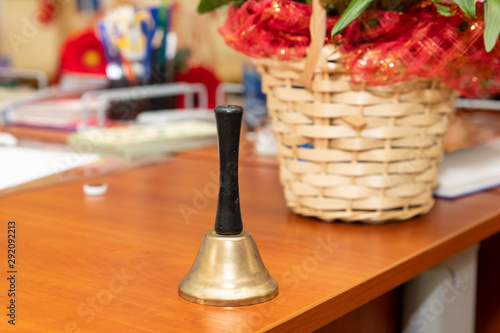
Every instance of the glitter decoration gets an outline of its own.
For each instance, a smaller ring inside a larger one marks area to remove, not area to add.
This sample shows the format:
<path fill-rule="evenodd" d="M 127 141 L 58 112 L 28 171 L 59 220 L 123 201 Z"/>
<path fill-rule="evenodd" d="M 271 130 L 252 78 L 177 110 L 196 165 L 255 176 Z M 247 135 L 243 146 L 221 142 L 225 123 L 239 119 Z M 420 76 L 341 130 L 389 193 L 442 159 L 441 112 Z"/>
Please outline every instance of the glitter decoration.
<path fill-rule="evenodd" d="M 341 61 L 350 74 L 352 83 L 366 83 L 370 85 L 385 85 L 421 77 L 427 78 L 438 77 L 449 86 L 467 97 L 483 97 L 500 93 L 500 40 L 491 52 L 486 53 L 483 39 L 484 25 L 484 3 L 477 3 L 476 18 L 471 18 L 456 8 L 451 8 L 457 13 L 452 16 L 440 15 L 431 1 L 420 1 L 404 12 L 385 11 L 376 9 L 369 9 L 332 39 L 343 55 Z M 305 57 L 310 41 L 309 25 L 312 9 L 310 5 L 288 0 L 248 0 L 239 8 L 230 6 L 226 22 L 218 30 L 229 46 L 251 57 L 258 58 L 274 58 L 286 61 Z M 337 21 L 339 17 L 327 17 L 327 37 Z M 333 42 L 328 37 L 324 43 Z"/>

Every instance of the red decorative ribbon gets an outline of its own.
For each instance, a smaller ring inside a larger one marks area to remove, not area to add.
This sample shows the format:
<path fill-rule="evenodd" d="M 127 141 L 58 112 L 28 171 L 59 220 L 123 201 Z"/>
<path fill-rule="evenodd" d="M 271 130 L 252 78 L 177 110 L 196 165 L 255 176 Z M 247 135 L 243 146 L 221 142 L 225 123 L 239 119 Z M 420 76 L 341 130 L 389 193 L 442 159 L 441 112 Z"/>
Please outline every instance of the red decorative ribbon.
<path fill-rule="evenodd" d="M 454 16 L 446 17 L 439 14 L 430 2 L 424 1 L 402 13 L 378 10 L 368 10 L 336 36 L 335 40 L 344 56 L 342 60 L 354 83 L 366 82 L 370 85 L 384 85 L 411 79 L 417 77 L 439 77 L 451 87 L 468 97 L 483 97 L 500 92 L 500 48 L 498 44 L 489 54 L 485 51 L 483 39 L 484 22 L 483 15 L 483 4 L 477 4 L 477 18 L 473 19 L 468 17 L 459 10 Z M 290 60 L 304 57 L 310 42 L 309 23 L 312 10 L 312 6 L 288 0 L 248 0 L 240 8 L 230 7 L 227 20 L 219 29 L 227 44 L 237 50 L 255 58 L 269 57 L 281 60 Z M 327 22 L 327 37 L 338 18 L 328 17 Z M 325 43 L 330 42 L 328 37 Z"/>

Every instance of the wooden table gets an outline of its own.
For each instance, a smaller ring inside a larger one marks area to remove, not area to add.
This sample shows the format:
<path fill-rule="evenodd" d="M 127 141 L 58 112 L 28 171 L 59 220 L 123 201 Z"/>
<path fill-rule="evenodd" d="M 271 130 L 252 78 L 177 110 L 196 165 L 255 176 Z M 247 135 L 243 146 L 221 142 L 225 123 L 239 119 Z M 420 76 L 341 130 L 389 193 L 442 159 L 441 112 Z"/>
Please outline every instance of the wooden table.
<path fill-rule="evenodd" d="M 15 219 L 17 228 L 17 311 L 16 326 L 7 325 L 5 315 L 0 324 L 0 331 L 37 332 L 239 332 L 261 331 L 282 332 L 306 332 L 318 329 L 395 288 L 406 281 L 456 253 L 495 234 L 500 231 L 499 194 L 486 192 L 454 200 L 439 200 L 430 214 L 401 223 L 393 223 L 380 226 L 335 223 L 329 224 L 297 216 L 289 212 L 285 205 L 276 167 L 241 162 L 240 181 L 241 205 L 244 227 L 253 233 L 266 266 L 279 283 L 280 295 L 273 300 L 262 304 L 237 308 L 223 308 L 197 305 L 184 300 L 177 295 L 177 285 L 192 265 L 204 234 L 213 227 L 215 217 L 218 170 L 213 148 L 193 155 L 185 154 L 171 161 L 116 173 L 93 179 L 109 183 L 108 193 L 102 197 L 85 197 L 82 191 L 82 182 L 74 182 L 10 195 L 0 198 L 1 241 L 4 255 L 4 267 L 0 285 L 2 307 L 7 306 L 6 240 L 7 221 Z"/>
<path fill-rule="evenodd" d="M 49 130 L 41 128 L 40 129 L 27 127 L 17 126 L 0 126 L 0 131 L 12 134 L 14 136 L 20 140 L 31 140 L 59 144 L 66 144 L 68 136 L 73 132 L 58 130 Z"/>

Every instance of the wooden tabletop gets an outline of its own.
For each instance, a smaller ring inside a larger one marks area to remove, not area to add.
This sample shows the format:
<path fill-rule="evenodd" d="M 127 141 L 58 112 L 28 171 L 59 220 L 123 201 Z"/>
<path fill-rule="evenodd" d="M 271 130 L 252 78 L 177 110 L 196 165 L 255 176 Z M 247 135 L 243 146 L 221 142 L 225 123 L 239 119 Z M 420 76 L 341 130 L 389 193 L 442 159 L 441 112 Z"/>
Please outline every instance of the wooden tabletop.
<path fill-rule="evenodd" d="M 17 229 L 17 326 L 7 325 L 5 315 L 0 324 L 1 331 L 31 332 L 197 332 L 305 331 L 317 329 L 390 290 L 454 254 L 500 231 L 500 195 L 485 192 L 454 200 L 439 200 L 430 214 L 405 222 L 374 226 L 358 224 L 326 223 L 294 215 L 286 209 L 276 167 L 262 167 L 241 163 L 240 180 L 241 205 L 244 227 L 253 233 L 266 267 L 279 283 L 280 293 L 277 298 L 262 304 L 237 308 L 223 308 L 193 304 L 177 296 L 177 285 L 192 265 L 204 234 L 213 227 L 215 217 L 218 169 L 215 160 L 180 156 L 172 161 L 120 172 L 93 179 L 109 183 L 108 193 L 102 197 L 84 197 L 81 181 L 0 197 L 1 244 L 6 242 L 8 220 L 15 220 Z M 8 288 L 7 280 L 2 277 L 0 285 L 3 294 Z"/>
<path fill-rule="evenodd" d="M 32 140 L 51 143 L 62 144 L 66 144 L 68 136 L 73 132 L 68 131 L 58 130 L 49 130 L 42 128 L 36 128 L 17 126 L 0 126 L 0 131 L 12 134 L 14 136 L 20 140 Z"/>

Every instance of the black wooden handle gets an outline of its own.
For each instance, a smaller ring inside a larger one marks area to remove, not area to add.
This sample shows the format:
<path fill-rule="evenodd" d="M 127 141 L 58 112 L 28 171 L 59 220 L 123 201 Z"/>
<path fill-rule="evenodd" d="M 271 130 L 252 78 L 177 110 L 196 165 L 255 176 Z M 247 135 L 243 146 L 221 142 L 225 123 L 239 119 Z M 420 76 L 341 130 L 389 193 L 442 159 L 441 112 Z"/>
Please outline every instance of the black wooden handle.
<path fill-rule="evenodd" d="M 219 190 L 218 203 L 215 224 L 215 232 L 222 235 L 235 235 L 241 233 L 243 229 L 240 207 L 238 179 L 238 167 L 239 143 L 243 110 L 242 106 L 232 105 L 221 105 L 214 108 L 218 135 L 219 165 Z"/>

